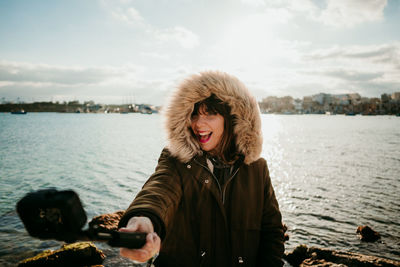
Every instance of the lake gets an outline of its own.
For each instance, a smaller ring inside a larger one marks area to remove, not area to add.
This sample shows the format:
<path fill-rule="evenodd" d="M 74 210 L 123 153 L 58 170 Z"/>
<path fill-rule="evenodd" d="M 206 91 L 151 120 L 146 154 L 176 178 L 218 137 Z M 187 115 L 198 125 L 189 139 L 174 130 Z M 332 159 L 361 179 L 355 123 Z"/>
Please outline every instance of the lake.
<path fill-rule="evenodd" d="M 273 184 L 290 239 L 286 244 L 286 250 L 290 251 L 299 244 L 303 244 L 379 256 L 400 261 L 400 117 L 390 116 L 296 115 L 262 115 L 264 141 L 262 156 L 267 159 Z M 127 208 L 143 184 L 153 171 L 165 142 L 161 116 L 157 114 L 150 115 L 136 114 L 89 114 L 29 113 L 25 115 L 14 115 L 2 113 L 0 120 L 0 266 L 13 266 L 20 260 L 45 249 L 55 249 L 60 246 L 60 242 L 36 240 L 28 236 L 15 211 L 16 202 L 28 192 L 49 187 L 75 190 L 80 196 L 89 219 L 97 215 Z M 361 242 L 356 233 L 357 225 L 368 225 L 381 234 L 381 240 L 374 243 Z M 108 257 L 104 265 L 130 265 L 129 261 L 118 257 L 118 250 L 96 242 Z"/>

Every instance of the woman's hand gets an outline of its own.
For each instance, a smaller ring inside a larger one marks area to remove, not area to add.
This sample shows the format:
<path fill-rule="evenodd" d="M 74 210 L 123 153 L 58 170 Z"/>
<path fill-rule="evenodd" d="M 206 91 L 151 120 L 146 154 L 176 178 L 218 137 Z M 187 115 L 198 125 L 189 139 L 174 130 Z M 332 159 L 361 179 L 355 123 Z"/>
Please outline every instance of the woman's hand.
<path fill-rule="evenodd" d="M 140 249 L 136 249 L 120 248 L 120 255 L 138 262 L 146 262 L 159 252 L 161 243 L 161 239 L 154 231 L 153 225 L 150 219 L 146 217 L 132 217 L 128 222 L 127 226 L 124 228 L 120 228 L 119 231 L 124 232 L 144 232 L 148 233 L 146 237 L 146 242 L 144 246 Z"/>

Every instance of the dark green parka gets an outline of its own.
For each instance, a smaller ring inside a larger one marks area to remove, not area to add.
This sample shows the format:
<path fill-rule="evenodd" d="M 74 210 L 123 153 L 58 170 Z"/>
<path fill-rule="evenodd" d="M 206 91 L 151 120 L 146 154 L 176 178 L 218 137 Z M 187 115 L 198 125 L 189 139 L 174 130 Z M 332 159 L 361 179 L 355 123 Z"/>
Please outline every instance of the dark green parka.
<path fill-rule="evenodd" d="M 228 74 L 217 72 L 206 72 L 191 77 L 183 82 L 177 89 L 165 111 L 168 146 L 162 151 L 158 164 L 154 173 L 145 184 L 132 203 L 121 220 L 120 226 L 124 226 L 132 216 L 144 215 L 151 218 L 162 238 L 162 244 L 157 266 L 216 266 L 220 267 L 241 266 L 282 266 L 283 244 L 283 230 L 279 208 L 270 179 L 266 161 L 259 157 L 262 145 L 261 122 L 257 103 L 242 83 Z M 235 167 L 231 177 L 224 185 L 220 185 L 210 169 L 205 156 L 190 131 L 190 117 L 195 103 L 210 96 L 214 94 L 219 98 L 230 105 L 232 114 L 235 118 L 234 134 L 238 152 L 244 156 L 243 163 Z"/>

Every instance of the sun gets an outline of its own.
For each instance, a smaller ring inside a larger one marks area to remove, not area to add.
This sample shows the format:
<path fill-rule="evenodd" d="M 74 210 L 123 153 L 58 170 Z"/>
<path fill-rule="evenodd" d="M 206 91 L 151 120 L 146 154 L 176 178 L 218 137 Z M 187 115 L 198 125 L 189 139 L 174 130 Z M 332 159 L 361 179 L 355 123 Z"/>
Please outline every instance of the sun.
<path fill-rule="evenodd" d="M 280 40 L 275 35 L 277 28 L 276 24 L 272 23 L 269 19 L 261 15 L 252 15 L 236 20 L 230 24 L 222 35 L 216 46 L 221 61 L 225 62 L 227 64 L 233 64 L 244 67 L 249 67 L 253 68 L 259 66 L 267 66 L 285 53 L 284 49 L 280 46 Z"/>

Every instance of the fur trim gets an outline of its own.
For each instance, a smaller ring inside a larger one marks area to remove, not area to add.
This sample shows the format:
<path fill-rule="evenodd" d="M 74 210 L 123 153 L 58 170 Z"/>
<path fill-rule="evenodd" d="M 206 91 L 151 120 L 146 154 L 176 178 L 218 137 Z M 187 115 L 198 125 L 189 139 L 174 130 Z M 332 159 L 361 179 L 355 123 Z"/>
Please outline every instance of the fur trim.
<path fill-rule="evenodd" d="M 197 155 L 201 155 L 202 151 L 198 142 L 192 136 L 190 128 L 191 120 L 191 113 L 193 112 L 194 104 L 214 94 L 220 99 L 228 104 L 231 108 L 231 113 L 236 116 L 237 120 L 233 130 L 236 140 L 237 150 L 245 156 L 244 163 L 249 164 L 255 161 L 259 158 L 262 148 L 262 138 L 260 113 L 257 101 L 249 92 L 245 85 L 236 78 L 226 73 L 214 71 L 208 71 L 193 75 L 181 83 L 173 93 L 163 112 L 164 114 L 164 122 L 167 134 L 167 138 L 168 142 L 167 146 L 172 155 L 176 157 L 183 162 L 187 162 Z"/>

